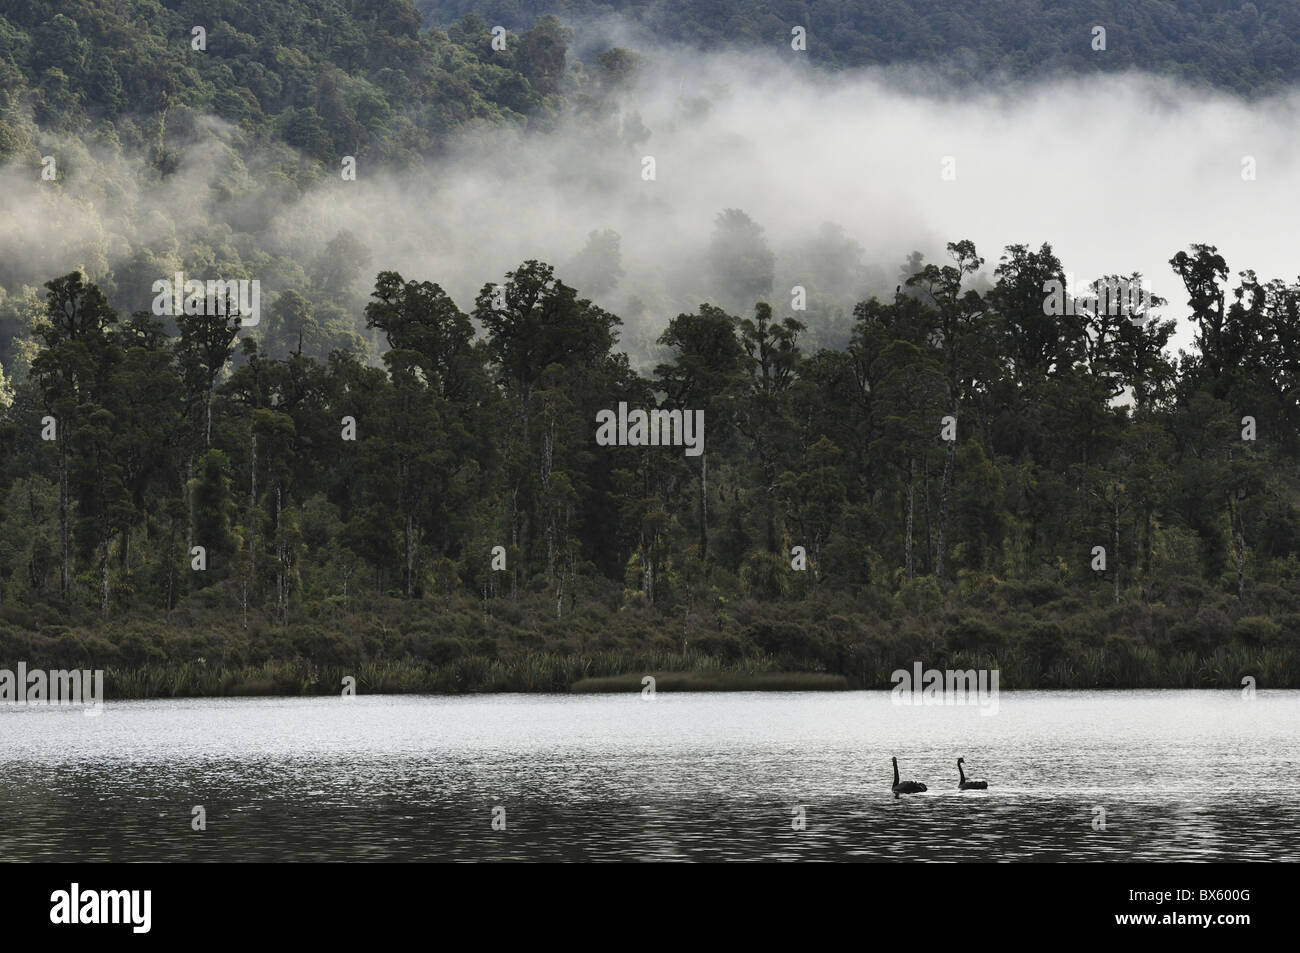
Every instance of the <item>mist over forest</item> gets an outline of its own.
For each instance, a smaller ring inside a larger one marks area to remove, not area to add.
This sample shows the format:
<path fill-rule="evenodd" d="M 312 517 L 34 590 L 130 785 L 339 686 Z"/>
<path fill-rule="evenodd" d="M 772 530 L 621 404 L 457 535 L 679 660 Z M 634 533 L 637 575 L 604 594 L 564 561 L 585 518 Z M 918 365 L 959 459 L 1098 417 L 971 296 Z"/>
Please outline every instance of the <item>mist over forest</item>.
<path fill-rule="evenodd" d="M 47 97 L 8 96 L 0 224 L 0 361 L 11 374 L 34 291 L 51 276 L 82 267 L 124 313 L 148 307 L 153 280 L 177 271 L 259 274 L 269 301 L 290 290 L 312 301 L 322 331 L 317 353 L 367 337 L 359 312 L 380 267 L 440 283 L 462 306 L 520 262 L 532 258 L 555 264 L 562 279 L 625 320 L 621 343 L 640 367 L 663 356 L 654 343 L 670 317 L 708 300 L 740 313 L 759 298 L 789 302 L 793 285 L 807 288 L 808 342 L 842 349 L 849 339 L 855 302 L 889 295 L 908 275 L 913 251 L 935 262 L 948 242 L 968 237 L 994 263 L 1006 245 L 1050 242 L 1080 286 L 1104 275 L 1141 273 L 1156 293 L 1181 305 L 1169 258 L 1196 241 L 1214 243 L 1233 269 L 1250 267 L 1263 277 L 1290 279 L 1296 268 L 1271 227 L 1300 217 L 1296 154 L 1290 143 L 1300 101 L 1291 87 L 1257 98 L 1140 70 L 1138 62 L 1102 75 L 1029 77 L 1001 86 L 995 77 L 962 84 L 915 64 L 823 69 L 815 33 L 808 51 L 794 52 L 779 34 L 767 45 L 712 51 L 688 44 L 666 45 L 641 23 L 606 14 L 571 27 L 531 27 L 552 45 L 541 108 L 502 121 L 471 115 L 410 148 L 399 140 L 405 125 L 425 118 L 399 100 L 375 107 L 372 81 L 335 82 L 334 104 L 356 127 L 326 143 L 304 134 L 295 148 L 292 122 L 262 136 L 235 122 L 221 97 L 143 113 L 132 103 L 113 122 L 46 118 Z M 418 42 L 491 63 L 494 54 L 484 22 Z M 297 339 L 277 312 L 254 334 L 276 355 Z M 207 58 L 235 57 L 230 41 L 214 26 Z M 342 154 L 357 156 L 356 181 L 343 181 L 338 165 Z M 58 159 L 58 182 L 40 180 L 42 155 Z M 372 133 L 360 123 L 366 107 L 387 117 Z M 1191 332 L 1182 321 L 1174 345 L 1190 346 Z M 955 179 L 940 179 L 944 159 L 951 156 Z M 1254 160 L 1255 178 L 1244 182 L 1241 162 Z M 654 158 L 654 181 L 642 177 L 646 156 Z M 311 112 L 328 111 L 317 88 Z M 716 250 L 738 242 L 741 254 Z"/>

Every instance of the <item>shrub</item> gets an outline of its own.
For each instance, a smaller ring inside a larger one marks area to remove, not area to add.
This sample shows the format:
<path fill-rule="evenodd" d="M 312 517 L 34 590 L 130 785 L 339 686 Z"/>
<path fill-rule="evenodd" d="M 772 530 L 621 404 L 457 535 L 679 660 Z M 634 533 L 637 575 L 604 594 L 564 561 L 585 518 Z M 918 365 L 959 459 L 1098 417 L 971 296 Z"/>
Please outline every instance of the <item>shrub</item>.
<path fill-rule="evenodd" d="M 1233 629 L 1234 638 L 1247 646 L 1254 647 L 1270 646 L 1280 640 L 1281 626 L 1269 618 L 1261 616 L 1249 616 L 1238 620 Z"/>

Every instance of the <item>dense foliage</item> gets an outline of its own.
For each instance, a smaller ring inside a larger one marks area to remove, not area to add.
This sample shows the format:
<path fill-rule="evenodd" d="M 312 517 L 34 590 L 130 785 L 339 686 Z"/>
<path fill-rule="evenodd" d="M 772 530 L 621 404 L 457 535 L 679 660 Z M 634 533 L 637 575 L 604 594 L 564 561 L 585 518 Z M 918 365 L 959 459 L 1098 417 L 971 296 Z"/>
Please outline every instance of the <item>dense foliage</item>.
<path fill-rule="evenodd" d="M 978 83 L 991 78 L 1036 78 L 1138 69 L 1249 95 L 1279 90 L 1300 80 L 1300 7 L 1288 0 L 1102 0 L 1086 3 L 1045 0 L 875 0 L 749 0 L 743 3 L 712 3 L 696 0 L 417 0 L 416 6 L 434 23 L 448 23 L 467 10 L 516 29 L 543 14 L 557 14 L 567 21 L 584 22 L 614 13 L 640 26 L 649 38 L 710 48 L 789 45 L 793 26 L 804 26 L 812 62 L 832 67 L 923 63 L 942 70 L 953 80 Z M 1092 50 L 1094 26 L 1107 29 L 1105 53 Z"/>
<path fill-rule="evenodd" d="M 323 363 L 300 352 L 272 360 L 221 318 L 180 315 L 174 338 L 147 312 L 124 319 L 77 273 L 49 282 L 38 351 L 5 416 L 8 448 L 0 596 L 10 620 L 59 626 L 97 614 L 114 637 L 96 649 L 144 661 L 167 650 L 130 648 L 131 619 L 244 632 L 203 643 L 204 658 L 255 664 L 288 650 L 284 637 L 296 623 L 384 618 L 388 601 L 409 605 L 426 639 L 295 643 L 291 653 L 340 663 L 386 653 L 444 662 L 533 651 L 692 651 L 719 658 L 761 657 L 876 681 L 906 658 L 995 662 L 1025 684 L 1226 683 L 1244 668 L 1267 684 L 1294 679 L 1300 616 L 1300 503 L 1293 475 L 1300 456 L 1300 285 L 1260 281 L 1248 271 L 1230 288 L 1227 265 L 1211 246 L 1195 246 L 1170 261 L 1185 283 L 1199 354 L 1173 359 L 1165 346 L 1174 322 L 1095 309 L 1068 316 L 1045 314 L 1043 284 L 1065 276 L 1050 246 L 1006 248 L 987 292 L 968 286 L 982 260 L 969 242 L 953 243 L 949 265 L 921 264 L 893 300 L 860 302 L 850 349 L 802 353 L 800 321 L 761 302 L 744 318 L 706 304 L 669 322 L 662 339 L 672 357 L 648 377 L 635 374 L 616 345 L 618 322 L 534 260 L 484 288 L 467 314 L 435 284 L 380 272 L 364 318 L 388 343 L 380 369 L 338 350 Z M 619 406 L 703 411 L 704 453 L 673 446 L 598 446 L 597 415 Z M 1215 652 L 1245 650 L 1231 665 Z"/>
<path fill-rule="evenodd" d="M 370 253 L 346 228 L 327 235 L 311 253 L 281 235 L 284 216 L 323 182 L 339 183 L 344 160 L 358 161 L 370 181 L 381 171 L 419 175 L 448 148 L 452 133 L 484 125 L 548 129 L 569 100 L 597 103 L 612 90 L 620 56 L 596 57 L 590 73 L 568 54 L 571 31 L 546 17 L 507 35 L 497 50 L 488 25 L 471 14 L 445 30 L 424 28 L 409 0 L 289 0 L 275 3 L 130 0 L 109 4 L 80 0 L 16 0 L 0 9 L 0 209 L 6 227 L 0 234 L 0 386 L 28 363 L 41 283 L 77 265 L 123 313 L 142 307 L 152 281 L 181 271 L 260 280 L 278 301 L 263 325 L 262 349 L 279 357 L 300 344 L 322 360 L 336 347 L 364 353 L 369 346 L 360 317 Z"/>
<path fill-rule="evenodd" d="M 525 122 L 553 111 L 566 66 L 567 32 L 553 19 L 543 19 L 517 35 L 503 52 L 492 51 L 487 26 L 471 17 L 445 31 L 423 29 L 419 14 L 403 0 L 279 0 L 275 3 L 130 0 L 112 5 L 84 0 L 10 0 L 0 16 L 0 161 L 31 148 L 34 128 L 83 135 L 104 134 L 128 148 L 152 149 L 161 168 L 168 163 L 167 118 L 172 111 L 196 110 L 235 123 L 256 139 L 284 142 L 308 156 L 336 167 L 340 154 L 366 155 L 379 162 L 402 163 L 437 148 L 447 132 L 473 120 Z M 204 29 L 202 50 L 194 49 L 196 26 Z"/>
<path fill-rule="evenodd" d="M 365 306 L 353 299 L 367 251 L 341 232 L 313 262 L 258 245 L 266 209 L 354 153 L 397 167 L 437 151 L 447 132 L 476 121 L 545 125 L 563 104 L 611 90 L 634 60 L 622 50 L 571 63 L 561 22 L 501 6 L 512 32 L 508 55 L 490 54 L 486 19 L 426 31 L 403 0 L 186 3 L 12 0 L 0 16 L 0 157 L 39 166 L 44 139 L 63 135 L 99 149 L 61 152 L 63 166 L 101 162 L 104 203 L 131 189 L 103 156 L 142 156 L 150 182 L 166 183 L 212 113 L 228 122 L 231 164 L 212 190 L 237 206 L 236 225 L 159 226 L 154 242 L 125 250 L 111 233 L 86 244 L 83 268 L 33 289 L 13 262 L 59 258 L 42 248 L 6 248 L 0 264 L 0 505 L 0 656 L 56 665 L 122 666 L 131 692 L 336 689 L 338 672 L 366 671 L 373 685 L 400 688 L 552 688 L 656 665 L 822 671 L 881 688 L 894 668 L 911 663 L 1000 667 L 1004 687 L 1148 685 L 1300 685 L 1300 404 L 1300 285 L 1239 275 L 1209 246 L 1195 245 L 1170 260 L 1188 295 L 1172 309 L 1196 328 L 1196 353 L 1170 354 L 1171 322 L 1097 311 L 1045 314 L 1044 282 L 1065 278 L 1051 247 L 1010 246 L 989 269 L 969 241 L 949 245 L 950 263 L 906 262 L 896 295 L 861 301 L 834 339 L 766 303 L 773 262 L 759 229 L 738 209 L 721 213 L 710 258 L 718 294 L 666 323 L 661 364 L 638 372 L 620 348 L 620 319 L 588 300 L 618 267 L 617 236 L 593 235 L 594 250 L 563 275 L 538 260 L 489 276 L 474 302 L 454 302 L 430 276 L 379 271 Z M 920 59 L 962 47 L 957 63 L 1026 73 L 1045 61 L 1086 69 L 1060 5 L 976 4 L 925 17 L 899 2 L 876 18 L 816 1 L 789 12 L 777 3 L 712 17 L 703 4 L 637 7 L 663 36 L 704 43 L 782 38 L 807 13 L 810 35 L 840 64 Z M 1147 47 L 1111 41 L 1116 58 L 1254 92 L 1294 79 L 1295 11 L 1285 4 L 1214 5 L 1214 14 L 1144 2 L 1108 11 Z M 256 335 L 200 313 L 161 321 L 120 294 L 178 271 L 264 279 L 275 291 Z M 596 415 L 619 407 L 704 412 L 704 449 L 598 445 Z M 191 26 L 208 24 L 209 54 L 188 57 Z M 235 161 L 254 143 L 268 160 L 252 169 Z M 1198 55 L 1209 34 L 1225 55 Z M 434 20 L 463 11 L 439 2 Z"/>

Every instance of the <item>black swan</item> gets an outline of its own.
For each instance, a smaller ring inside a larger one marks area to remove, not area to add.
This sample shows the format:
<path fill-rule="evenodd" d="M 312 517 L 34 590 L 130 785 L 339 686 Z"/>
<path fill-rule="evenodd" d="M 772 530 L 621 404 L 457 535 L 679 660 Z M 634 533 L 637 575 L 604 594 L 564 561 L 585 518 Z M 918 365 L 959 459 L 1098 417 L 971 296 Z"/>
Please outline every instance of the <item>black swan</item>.
<path fill-rule="evenodd" d="M 988 788 L 987 780 L 978 779 L 967 779 L 963 770 L 964 757 L 959 757 L 957 761 L 960 779 L 959 784 L 959 790 L 984 790 Z"/>
<path fill-rule="evenodd" d="M 897 757 L 892 758 L 894 774 L 894 781 L 892 790 L 896 799 L 902 794 L 908 794 L 926 792 L 927 788 L 925 784 L 911 780 L 900 782 L 897 761 Z"/>

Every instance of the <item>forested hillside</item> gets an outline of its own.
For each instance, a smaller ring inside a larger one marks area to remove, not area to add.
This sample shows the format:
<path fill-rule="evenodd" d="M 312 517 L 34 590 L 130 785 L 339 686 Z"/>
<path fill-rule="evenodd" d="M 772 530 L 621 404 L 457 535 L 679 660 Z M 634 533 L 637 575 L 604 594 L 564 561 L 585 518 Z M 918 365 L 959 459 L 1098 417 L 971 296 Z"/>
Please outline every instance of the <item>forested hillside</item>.
<path fill-rule="evenodd" d="M 0 208 L 6 227 L 0 235 L 0 378 L 20 376 L 31 356 L 32 328 L 44 282 L 78 265 L 123 313 L 145 306 L 152 281 L 179 271 L 212 272 L 231 278 L 259 278 L 275 303 L 260 330 L 262 348 L 281 356 L 300 343 L 323 360 L 336 346 L 366 355 L 362 318 L 370 252 L 346 229 L 322 236 L 311 256 L 276 235 L 278 218 L 327 178 L 338 179 L 345 156 L 372 178 L 381 171 L 416 174 L 446 149 L 453 133 L 480 125 L 546 128 L 570 95 L 599 100 L 603 73 L 598 62 L 590 76 L 567 57 L 568 31 L 553 19 L 510 32 L 503 49 L 494 49 L 487 25 L 471 16 L 445 30 L 426 29 L 408 0 L 166 3 L 138 0 L 108 5 L 84 0 L 16 0 L 0 10 Z"/>
<path fill-rule="evenodd" d="M 417 6 L 434 24 L 449 23 L 467 10 L 515 28 L 545 14 L 557 14 L 566 20 L 585 22 L 616 14 L 661 43 L 688 43 L 705 49 L 789 44 L 792 26 L 804 26 L 811 60 L 829 68 L 923 63 L 955 80 L 975 83 L 1008 78 L 1027 79 L 1139 69 L 1250 95 L 1276 91 L 1300 80 L 1300 8 L 1288 0 L 1178 0 L 1099 0 L 1087 4 L 1036 0 L 876 0 L 750 0 L 701 4 L 698 0 L 417 0 Z M 1094 26 L 1106 28 L 1106 55 L 1098 55 L 1091 45 Z"/>
<path fill-rule="evenodd" d="M 364 689 L 564 689 L 579 678 L 666 668 L 817 672 L 880 688 L 900 664 L 1000 668 L 1003 687 L 1186 686 L 1300 686 L 1300 282 L 1248 272 L 1193 236 L 1168 261 L 1181 292 L 1148 314 L 1049 310 L 1044 286 L 1067 275 L 1050 244 L 987 250 L 954 240 L 944 261 L 872 262 L 898 291 L 858 302 L 830 348 L 772 279 L 771 251 L 743 211 L 725 209 L 707 263 L 718 289 L 689 313 L 659 315 L 661 363 L 638 369 L 625 353 L 621 319 L 590 300 L 618 267 L 617 237 L 593 233 L 593 254 L 564 268 L 528 259 L 508 274 L 474 274 L 475 299 L 451 300 L 447 274 L 398 274 L 345 231 L 320 237 L 321 254 L 305 260 L 272 235 L 270 211 L 358 155 L 384 168 L 415 166 L 479 123 L 543 127 L 567 109 L 599 116 L 637 60 L 618 48 L 578 61 L 563 22 L 484 3 L 485 16 L 427 30 L 407 0 L 178 3 L 13 0 L 0 17 L 0 160 L 28 177 L 0 199 L 11 224 L 0 252 L 0 655 L 39 664 L 114 668 L 113 693 L 337 691 L 339 674 L 364 673 Z M 922 17 L 907 3 L 863 20 L 856 5 L 807 4 L 809 34 L 843 65 L 935 57 L 961 34 L 975 69 L 1030 70 L 1066 41 L 1056 6 L 980 4 Z M 1166 4 L 1115 5 L 1117 23 L 1148 19 L 1149 66 L 1254 93 L 1296 78 L 1294 7 L 1260 2 L 1209 15 Z M 143 290 L 177 272 L 263 282 L 266 314 L 255 329 L 204 313 L 159 316 Z M 714 18 L 661 3 L 643 10 L 646 25 L 688 42 L 781 40 L 798 16 L 773 3 Z M 598 441 L 599 420 L 623 406 L 703 421 L 698 447 Z M 53 226 L 81 215 L 75 272 Z M 1195 351 L 1176 354 L 1169 341 L 1178 323 L 1195 331 Z M 1195 54 L 1210 30 L 1241 57 Z M 506 54 L 490 49 L 496 13 L 510 21 Z M 208 55 L 188 56 L 193 26 L 207 23 Z M 463 12 L 449 2 L 426 7 L 436 25 Z M 39 179 L 44 156 L 58 153 L 57 175 Z M 622 5 L 559 7 L 567 17 Z M 197 166 L 213 176 L 177 190 Z"/>
<path fill-rule="evenodd" d="M 333 166 L 339 155 L 364 153 L 377 160 L 400 162 L 435 149 L 446 133 L 472 120 L 525 122 L 553 111 L 564 71 L 566 38 L 558 23 L 546 20 L 524 31 L 500 56 L 490 48 L 491 36 L 472 19 L 446 30 L 424 30 L 419 14 L 404 0 L 285 0 L 276 3 L 131 0 L 113 5 L 81 0 L 11 0 L 0 15 L 0 81 L 5 99 L 0 134 L 0 161 L 32 147 L 32 127 L 88 135 L 114 130 L 111 139 L 126 148 L 154 148 L 161 168 L 166 170 L 167 117 L 176 111 L 201 111 L 238 124 L 252 136 L 276 139 Z M 203 49 L 196 48 L 195 26 L 203 28 Z"/>

